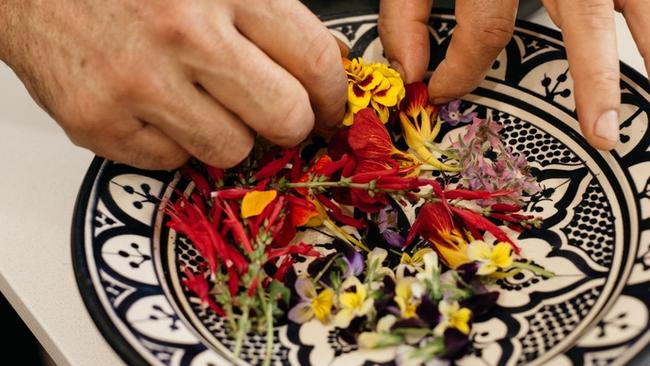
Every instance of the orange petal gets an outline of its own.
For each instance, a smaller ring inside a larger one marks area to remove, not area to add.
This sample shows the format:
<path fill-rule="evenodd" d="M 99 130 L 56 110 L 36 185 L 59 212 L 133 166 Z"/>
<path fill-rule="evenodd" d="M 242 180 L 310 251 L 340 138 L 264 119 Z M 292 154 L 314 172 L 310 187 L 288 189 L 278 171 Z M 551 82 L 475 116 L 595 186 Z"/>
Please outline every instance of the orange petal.
<path fill-rule="evenodd" d="M 244 197 L 242 201 L 241 208 L 241 212 L 242 218 L 246 218 L 254 216 L 261 214 L 264 210 L 277 196 L 277 191 L 273 190 L 269 190 L 267 191 L 251 191 L 247 193 Z"/>

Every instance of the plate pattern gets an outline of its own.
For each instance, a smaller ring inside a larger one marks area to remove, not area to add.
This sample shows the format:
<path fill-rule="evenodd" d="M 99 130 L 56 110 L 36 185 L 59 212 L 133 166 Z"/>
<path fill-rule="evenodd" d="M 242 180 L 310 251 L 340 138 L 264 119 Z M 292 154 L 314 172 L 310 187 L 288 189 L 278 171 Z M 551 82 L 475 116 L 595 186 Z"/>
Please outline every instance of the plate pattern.
<path fill-rule="evenodd" d="M 513 39 L 494 64 L 484 84 L 466 98 L 462 108 L 473 109 L 502 123 L 507 144 L 527 156 L 545 190 L 530 200 L 527 210 L 546 219 L 544 227 L 519 238 L 527 256 L 560 274 L 548 281 L 528 273 L 497 283 L 503 292 L 495 318 L 477 322 L 472 336 L 477 348 L 458 364 L 524 364 L 595 365 L 625 362 L 650 342 L 650 138 L 648 130 L 650 87 L 645 79 L 623 65 L 621 143 L 614 153 L 603 154 L 589 147 L 579 135 L 566 56 L 558 35 L 544 28 L 520 22 Z M 173 188 L 190 191 L 192 187 L 171 172 L 147 172 L 96 158 L 86 178 L 79 197 L 73 229 L 73 256 L 80 289 L 91 313 L 108 340 L 130 364 L 182 365 L 224 365 L 231 344 L 222 321 L 182 290 L 179 265 L 196 266 L 201 260 L 186 242 L 165 229 L 155 204 Z M 325 364 L 338 365 L 391 364 L 393 355 L 388 351 L 360 351 L 340 340 L 337 331 L 314 322 L 299 326 L 291 324 L 276 328 L 274 364 Z M 382 59 L 374 14 L 334 19 L 326 22 L 332 32 L 351 46 L 351 55 L 376 60 Z M 451 15 L 437 15 L 430 18 L 432 55 L 443 55 L 455 25 Z M 260 360 L 263 341 L 251 336 L 243 351 L 243 362 L 255 364 Z M 447 130 L 444 139 L 458 134 L 458 130 Z M 440 62 L 440 56 L 433 56 L 430 69 Z M 314 234 L 311 240 L 328 240 Z"/>

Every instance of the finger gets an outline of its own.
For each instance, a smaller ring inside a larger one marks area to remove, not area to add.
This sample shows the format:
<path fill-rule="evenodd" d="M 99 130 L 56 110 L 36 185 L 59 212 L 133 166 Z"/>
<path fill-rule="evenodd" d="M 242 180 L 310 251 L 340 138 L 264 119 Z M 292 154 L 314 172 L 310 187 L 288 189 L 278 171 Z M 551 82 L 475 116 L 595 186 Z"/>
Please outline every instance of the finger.
<path fill-rule="evenodd" d="M 341 57 L 344 58 L 348 58 L 349 53 L 350 49 L 349 48 L 343 41 L 338 38 L 336 38 L 337 44 L 339 48 Z"/>
<path fill-rule="evenodd" d="M 193 78 L 208 91 L 208 93 L 224 107 L 234 113 L 251 128 L 280 146 L 294 146 L 303 140 L 313 128 L 314 117 L 307 92 L 298 80 L 275 62 L 261 50 L 234 29 L 222 30 L 220 44 L 206 51 L 189 66 L 193 69 Z"/>
<path fill-rule="evenodd" d="M 408 83 L 422 80 L 427 69 L 430 55 L 429 32 L 427 22 L 431 14 L 432 0 L 417 0 L 413 1 L 393 0 L 381 0 L 378 24 L 378 30 L 385 52 L 386 57 L 394 68 L 401 73 L 403 79 Z"/>
<path fill-rule="evenodd" d="M 583 1 L 561 1 L 557 2 L 559 16 L 569 64 L 570 73 L 574 81 L 574 89 L 577 112 L 583 134 L 589 143 L 596 148 L 607 150 L 614 148 L 619 139 L 619 123 L 618 119 L 620 103 L 620 77 L 613 4 L 613 0 L 585 0 Z"/>
<path fill-rule="evenodd" d="M 341 60 L 341 52 L 336 39 L 310 10 L 298 1 L 292 0 L 276 0 L 272 1 L 261 1 L 255 6 L 240 1 L 236 7 L 235 25 L 243 35 L 301 82 L 308 93 L 318 122 L 323 125 L 331 127 L 340 124 L 343 117 L 347 94 L 347 79 Z"/>
<path fill-rule="evenodd" d="M 463 96 L 475 88 L 484 78 L 498 55 L 508 43 L 512 37 L 518 4 L 518 0 L 458 0 L 456 4 L 456 14 L 457 24 L 454 29 L 451 41 L 444 60 L 439 65 L 433 73 L 429 85 L 429 91 L 434 103 L 442 103 Z"/>
<path fill-rule="evenodd" d="M 152 125 L 131 118 L 122 120 L 117 123 L 105 123 L 104 125 L 120 126 L 112 131 L 103 130 L 96 134 L 89 131 L 85 133 L 73 132 L 67 133 L 75 144 L 88 148 L 98 155 L 111 160 L 143 169 L 153 169 L 157 170 L 178 168 L 183 165 L 189 158 L 189 153 L 157 128 Z"/>
<path fill-rule="evenodd" d="M 560 27 L 560 22 L 558 13 L 557 9 L 557 5 L 555 0 L 542 0 L 543 5 L 545 8 L 549 16 L 556 26 Z"/>
<path fill-rule="evenodd" d="M 154 124 L 169 136 L 173 137 L 185 150 L 203 162 L 219 168 L 229 168 L 236 165 L 246 158 L 252 149 L 254 141 L 254 135 L 242 120 L 221 105 L 205 92 L 196 88 L 186 79 L 183 83 L 179 80 L 173 86 L 174 94 L 163 97 L 154 102 L 138 106 L 138 112 L 142 117 Z"/>
<path fill-rule="evenodd" d="M 650 1 L 644 0 L 627 0 L 625 1 L 619 1 L 622 6 L 620 10 L 623 14 L 637 46 L 644 60 L 647 71 L 650 75 Z"/>

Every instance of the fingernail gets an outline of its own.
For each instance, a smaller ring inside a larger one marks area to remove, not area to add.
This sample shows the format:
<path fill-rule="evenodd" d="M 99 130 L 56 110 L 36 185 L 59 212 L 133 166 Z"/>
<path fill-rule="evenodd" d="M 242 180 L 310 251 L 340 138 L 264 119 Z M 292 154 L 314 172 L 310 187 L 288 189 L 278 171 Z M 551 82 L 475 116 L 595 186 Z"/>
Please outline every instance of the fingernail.
<path fill-rule="evenodd" d="M 602 114 L 597 120 L 595 125 L 594 134 L 599 137 L 606 140 L 613 142 L 618 142 L 619 138 L 619 129 L 618 112 L 615 110 L 611 110 Z"/>
<path fill-rule="evenodd" d="M 395 69 L 401 76 L 402 78 L 402 80 L 406 81 L 406 78 L 407 76 L 403 67 L 398 61 L 394 60 L 389 62 L 391 63 L 390 64 L 391 68 Z"/>

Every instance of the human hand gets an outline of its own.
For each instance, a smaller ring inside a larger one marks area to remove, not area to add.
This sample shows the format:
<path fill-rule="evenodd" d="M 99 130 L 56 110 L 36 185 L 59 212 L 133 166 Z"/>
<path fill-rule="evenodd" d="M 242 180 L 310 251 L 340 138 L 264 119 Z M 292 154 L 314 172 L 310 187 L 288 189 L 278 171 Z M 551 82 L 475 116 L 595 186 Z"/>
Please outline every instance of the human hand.
<path fill-rule="evenodd" d="M 13 68 L 34 99 L 56 119 L 74 143 L 92 150 L 102 156 L 143 168 L 159 169 L 179 167 L 192 155 L 209 164 L 219 167 L 230 167 L 244 159 L 252 147 L 255 132 L 282 146 L 291 146 L 301 142 L 312 129 L 315 121 L 325 126 L 333 126 L 341 122 L 346 98 L 347 84 L 336 40 L 312 13 L 297 0 L 276 0 L 272 1 L 202 0 L 185 2 L 121 0 L 108 2 L 98 0 L 68 1 L 63 0 L 45 1 L 6 0 L 0 3 L 0 58 Z"/>
<path fill-rule="evenodd" d="M 551 18 L 562 31 L 574 85 L 576 106 L 582 132 L 589 143 L 598 149 L 609 150 L 614 148 L 619 139 L 620 75 L 614 18 L 615 9 L 623 13 L 645 62 L 647 70 L 650 71 L 650 0 L 542 0 Z M 444 60 L 433 73 L 429 85 L 429 91 L 434 103 L 442 103 L 460 97 L 474 89 L 485 76 L 496 57 L 512 37 L 518 0 L 457 0 L 456 5 L 456 15 L 457 25 Z M 381 0 L 379 23 L 379 32 L 386 51 L 387 58 L 400 69 L 407 82 L 422 80 L 429 60 L 429 34 L 426 25 L 432 5 L 432 0 L 409 1 L 393 0 Z"/>

